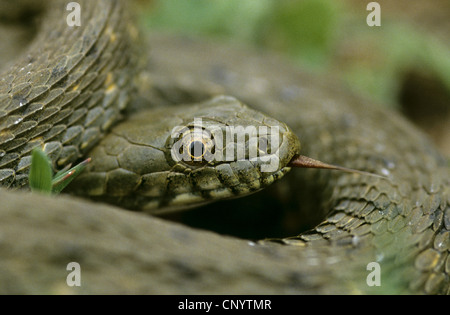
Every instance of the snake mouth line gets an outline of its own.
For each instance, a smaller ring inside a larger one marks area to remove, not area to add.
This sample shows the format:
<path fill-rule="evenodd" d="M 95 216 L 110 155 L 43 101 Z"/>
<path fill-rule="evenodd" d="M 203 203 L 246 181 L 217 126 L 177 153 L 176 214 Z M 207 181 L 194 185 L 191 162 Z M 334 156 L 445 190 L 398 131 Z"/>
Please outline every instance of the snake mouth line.
<path fill-rule="evenodd" d="M 187 210 L 196 207 L 209 204 L 219 200 L 226 200 L 235 199 L 247 195 L 253 194 L 261 190 L 281 178 L 290 171 L 291 167 L 286 166 L 271 175 L 259 178 L 259 185 L 255 187 L 250 185 L 247 183 L 241 183 L 241 185 L 233 186 L 232 187 L 226 186 L 219 189 L 213 189 L 207 190 L 203 189 L 201 193 L 196 194 L 186 193 L 175 196 L 170 196 L 170 198 L 156 202 L 159 206 L 155 208 L 154 202 L 149 202 L 147 210 L 154 215 L 163 215 Z M 145 205 L 142 209 L 146 210 Z"/>
<path fill-rule="evenodd" d="M 272 178 L 272 182 L 266 184 L 269 184 L 282 177 L 291 170 L 291 168 L 290 166 L 286 166 L 280 169 L 280 170 L 269 176 L 268 177 L 268 178 Z"/>

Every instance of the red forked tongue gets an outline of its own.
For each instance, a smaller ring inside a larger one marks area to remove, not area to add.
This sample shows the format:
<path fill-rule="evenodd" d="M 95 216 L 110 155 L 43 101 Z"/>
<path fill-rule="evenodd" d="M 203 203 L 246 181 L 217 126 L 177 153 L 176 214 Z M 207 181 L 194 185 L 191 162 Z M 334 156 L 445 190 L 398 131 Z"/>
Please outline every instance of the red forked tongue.
<path fill-rule="evenodd" d="M 382 178 L 387 178 L 384 176 L 368 172 L 357 170 L 329 164 L 301 155 L 296 155 L 288 164 L 289 167 L 306 168 L 316 168 L 325 169 L 338 170 L 346 172 L 354 173 Z"/>

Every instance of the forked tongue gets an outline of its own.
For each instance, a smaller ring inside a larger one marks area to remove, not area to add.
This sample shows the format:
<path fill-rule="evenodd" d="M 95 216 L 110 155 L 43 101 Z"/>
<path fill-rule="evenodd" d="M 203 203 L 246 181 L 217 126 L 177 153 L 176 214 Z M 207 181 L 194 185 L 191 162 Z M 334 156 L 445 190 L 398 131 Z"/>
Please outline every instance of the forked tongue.
<path fill-rule="evenodd" d="M 329 164 L 301 155 L 296 155 L 288 164 L 289 167 L 306 168 L 314 168 L 325 169 L 338 170 L 346 172 L 353 173 L 370 176 L 382 178 L 387 178 L 384 176 L 368 172 L 357 170 Z"/>

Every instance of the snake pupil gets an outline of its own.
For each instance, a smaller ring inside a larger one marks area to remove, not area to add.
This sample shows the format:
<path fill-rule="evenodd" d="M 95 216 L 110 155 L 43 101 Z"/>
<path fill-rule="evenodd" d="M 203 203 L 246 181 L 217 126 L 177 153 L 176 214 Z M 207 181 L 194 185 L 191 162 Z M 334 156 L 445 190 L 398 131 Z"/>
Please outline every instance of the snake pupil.
<path fill-rule="evenodd" d="M 194 141 L 190 144 L 189 149 L 189 154 L 194 158 L 198 158 L 203 156 L 205 152 L 205 148 L 203 142 L 199 141 Z"/>

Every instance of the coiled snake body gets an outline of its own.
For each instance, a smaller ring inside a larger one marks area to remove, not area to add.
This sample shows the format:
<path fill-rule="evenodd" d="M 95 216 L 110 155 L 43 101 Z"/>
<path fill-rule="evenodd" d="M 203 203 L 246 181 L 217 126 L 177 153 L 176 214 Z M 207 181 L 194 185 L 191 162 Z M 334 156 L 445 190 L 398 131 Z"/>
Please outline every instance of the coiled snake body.
<path fill-rule="evenodd" d="M 289 208 L 310 212 L 326 218 L 310 232 L 278 241 L 291 247 L 269 242 L 255 243 L 192 229 L 143 215 L 68 197 L 53 198 L 1 189 L 0 234 L 0 292 L 57 293 L 71 292 L 136 293 L 405 293 L 449 293 L 450 275 L 449 240 L 450 220 L 449 173 L 445 161 L 423 135 L 402 118 L 350 95 L 328 81 L 323 82 L 303 74 L 276 58 L 218 45 L 200 44 L 192 40 L 153 36 L 149 41 L 151 46 L 149 70 L 140 73 L 139 96 L 132 105 L 148 104 L 164 106 L 153 113 L 154 124 L 165 116 L 177 116 L 181 108 L 173 104 L 200 101 L 217 94 L 230 94 L 246 104 L 287 124 L 299 138 L 307 155 L 329 162 L 386 176 L 382 178 L 321 170 L 293 171 L 276 184 L 276 191 L 284 196 L 283 203 Z M 58 167 L 77 160 L 93 147 L 105 148 L 110 138 L 98 145 L 99 141 L 118 120 L 133 94 L 136 79 L 141 63 L 138 33 L 121 1 L 80 1 L 83 19 L 82 27 L 67 27 L 65 1 L 52 3 L 43 20 L 41 31 L 25 54 L 2 74 L 0 85 L 0 183 L 5 187 L 25 186 L 27 179 L 31 148 L 41 145 Z M 66 287 L 66 264 L 72 261 L 80 262 L 82 272 L 82 287 Z M 367 264 L 377 261 L 381 268 L 381 288 L 367 285 Z M 103 179 L 113 177 L 107 169 L 101 169 L 103 160 L 94 158 L 93 172 L 100 172 Z M 111 133 L 134 146 L 136 141 L 114 129 Z M 226 96 L 212 102 L 234 103 L 238 102 Z M 121 168 L 120 174 L 141 172 Z M 201 199 L 215 196 L 210 193 L 196 196 Z M 238 179 L 249 178 L 244 169 Z M 120 152 L 108 154 L 114 160 Z M 173 200 L 165 198 L 160 207 Z"/>

